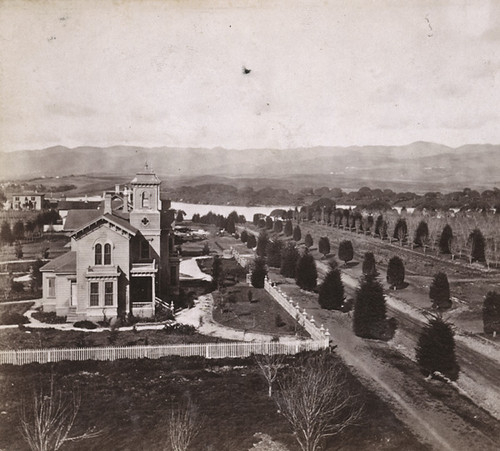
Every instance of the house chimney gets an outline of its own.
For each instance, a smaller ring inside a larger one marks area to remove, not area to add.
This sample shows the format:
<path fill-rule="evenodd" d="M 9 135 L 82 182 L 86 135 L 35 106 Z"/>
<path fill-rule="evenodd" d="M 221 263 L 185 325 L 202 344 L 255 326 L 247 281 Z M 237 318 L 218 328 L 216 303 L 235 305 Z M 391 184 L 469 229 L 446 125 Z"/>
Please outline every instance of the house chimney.
<path fill-rule="evenodd" d="M 120 186 L 121 185 L 117 184 L 115 186 L 115 194 L 119 194 L 120 192 Z"/>
<path fill-rule="evenodd" d="M 107 193 L 105 194 L 104 203 L 104 210 L 103 214 L 112 214 L 112 209 L 111 204 L 112 198 L 111 194 Z"/>

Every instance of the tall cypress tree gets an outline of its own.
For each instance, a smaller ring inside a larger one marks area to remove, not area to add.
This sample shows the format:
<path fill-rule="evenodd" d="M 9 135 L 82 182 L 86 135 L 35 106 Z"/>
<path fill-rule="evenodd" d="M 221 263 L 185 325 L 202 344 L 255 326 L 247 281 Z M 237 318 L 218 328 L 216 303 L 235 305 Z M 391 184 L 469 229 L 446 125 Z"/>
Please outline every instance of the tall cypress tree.
<path fill-rule="evenodd" d="M 405 270 L 403 262 L 398 256 L 393 256 L 389 261 L 387 271 L 387 281 L 392 288 L 401 288 L 404 282 L 405 274 Z"/>
<path fill-rule="evenodd" d="M 383 288 L 379 281 L 374 276 L 364 276 L 361 281 L 360 285 L 357 289 L 354 307 L 353 320 L 353 330 L 356 335 L 365 338 L 373 338 L 378 339 L 382 338 L 386 332 L 387 328 L 385 297 L 383 292 Z"/>
<path fill-rule="evenodd" d="M 418 246 L 422 246 L 427 239 L 429 234 L 428 226 L 426 222 L 422 220 L 418 225 L 416 231 L 415 230 L 414 244 Z"/>
<path fill-rule="evenodd" d="M 437 371 L 453 381 L 458 379 L 460 369 L 456 359 L 455 348 L 454 333 L 450 325 L 446 323 L 439 317 L 435 317 L 430 319 L 428 324 L 424 327 L 418 341 L 416 349 L 416 357 L 422 373 L 426 376 L 432 375 Z"/>
<path fill-rule="evenodd" d="M 324 280 L 320 287 L 318 301 L 320 305 L 323 309 L 333 310 L 341 310 L 344 300 L 344 288 L 341 277 L 340 271 L 336 268 L 332 268 L 326 275 Z"/>
<path fill-rule="evenodd" d="M 297 242 L 299 242 L 301 239 L 301 230 L 299 226 L 298 225 L 294 228 L 293 233 L 293 240 Z"/>
<path fill-rule="evenodd" d="M 314 258 L 312 255 L 307 252 L 305 252 L 299 259 L 297 263 L 296 275 L 295 277 L 297 285 L 301 288 L 308 291 L 312 291 L 316 287 L 317 283 L 317 270 Z"/>
<path fill-rule="evenodd" d="M 268 266 L 278 268 L 281 266 L 281 255 L 283 246 L 283 242 L 280 240 L 270 240 L 267 245 L 266 253 Z"/>
<path fill-rule="evenodd" d="M 469 236 L 469 240 L 471 241 L 472 245 L 471 255 L 472 261 L 485 262 L 485 240 L 483 235 L 481 231 L 476 228 L 471 233 Z"/>
<path fill-rule="evenodd" d="M 266 256 L 266 252 L 268 241 L 269 243 L 269 238 L 266 231 L 265 230 L 260 232 L 258 237 L 257 239 L 257 243 L 256 254 L 260 257 L 264 257 Z"/>
<path fill-rule="evenodd" d="M 281 255 L 281 259 L 280 274 L 286 277 L 291 278 L 295 278 L 298 259 L 299 259 L 299 254 L 297 248 L 293 242 L 289 242 L 282 250 Z"/>
<path fill-rule="evenodd" d="M 288 236 L 292 236 L 293 232 L 293 228 L 292 221 L 288 220 L 287 220 L 285 224 L 284 231 L 285 235 Z"/>
<path fill-rule="evenodd" d="M 313 246 L 313 239 L 310 233 L 307 233 L 305 237 L 305 246 L 309 248 Z"/>
<path fill-rule="evenodd" d="M 331 248 L 330 247 L 330 243 L 329 238 L 325 236 L 320 238 L 318 242 L 318 250 L 325 258 L 326 256 L 326 255 L 330 253 Z"/>
<path fill-rule="evenodd" d="M 344 261 L 345 264 L 353 259 L 354 254 L 353 249 L 352 242 L 349 240 L 344 240 L 339 243 L 338 253 L 339 259 Z"/>
<path fill-rule="evenodd" d="M 362 273 L 366 276 L 376 276 L 377 274 L 375 258 L 373 253 L 371 252 L 370 252 L 365 253 L 365 254 L 362 266 Z"/>
<path fill-rule="evenodd" d="M 259 257 L 254 260 L 251 276 L 251 283 L 254 288 L 263 288 L 265 279 L 267 272 L 265 261 L 265 259 Z"/>
<path fill-rule="evenodd" d="M 439 248 L 441 253 L 446 254 L 450 254 L 451 252 L 451 246 L 450 246 L 453 239 L 453 234 L 451 226 L 447 223 L 443 228 L 439 241 Z"/>

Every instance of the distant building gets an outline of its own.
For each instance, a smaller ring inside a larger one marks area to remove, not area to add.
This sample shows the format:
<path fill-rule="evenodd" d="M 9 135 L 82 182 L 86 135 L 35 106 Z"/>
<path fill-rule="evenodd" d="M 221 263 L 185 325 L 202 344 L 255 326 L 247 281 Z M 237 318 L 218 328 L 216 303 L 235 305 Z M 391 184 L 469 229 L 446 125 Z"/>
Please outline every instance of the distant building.
<path fill-rule="evenodd" d="M 11 208 L 15 210 L 42 210 L 44 207 L 44 200 L 45 194 L 34 192 L 36 193 L 26 193 L 20 194 L 14 193 L 11 197 Z"/>
<path fill-rule="evenodd" d="M 40 269 L 43 275 L 43 307 L 45 311 L 54 311 L 60 316 L 67 316 L 68 321 L 87 319 L 94 320 L 130 315 L 148 317 L 154 314 L 155 304 L 159 299 L 166 300 L 169 293 L 179 291 L 179 259 L 174 249 L 172 232 L 173 214 L 169 209 L 170 204 L 160 199 L 160 182 L 156 175 L 146 167 L 144 171 L 138 173 L 131 183 L 131 190 L 124 196 L 119 193 L 106 193 L 101 209 L 69 210 L 64 229 L 71 234 L 71 251 L 53 260 Z"/>

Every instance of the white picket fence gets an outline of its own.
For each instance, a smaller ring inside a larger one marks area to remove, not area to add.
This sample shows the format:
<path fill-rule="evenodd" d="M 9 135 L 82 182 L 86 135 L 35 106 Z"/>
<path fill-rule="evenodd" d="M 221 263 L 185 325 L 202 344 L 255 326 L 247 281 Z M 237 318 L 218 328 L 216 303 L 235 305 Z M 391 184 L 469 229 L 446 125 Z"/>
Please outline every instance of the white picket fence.
<path fill-rule="evenodd" d="M 253 354 L 263 354 L 267 355 L 280 354 L 296 354 L 303 351 L 313 351 L 325 348 L 325 340 L 306 340 L 299 342 L 241 342 L 219 343 L 174 345 L 115 347 L 91 347 L 83 348 L 14 350 L 0 351 L 0 364 L 7 364 L 22 365 L 32 363 L 47 363 L 67 360 L 74 361 L 95 360 L 112 361 L 120 359 L 134 359 L 143 358 L 156 359 L 168 356 L 198 356 L 206 358 L 239 358 L 248 357 Z"/>
<path fill-rule="evenodd" d="M 328 346 L 330 335 L 327 329 L 322 326 L 318 327 L 313 317 L 308 315 L 305 309 L 301 311 L 298 302 L 294 302 L 292 298 L 286 295 L 279 287 L 274 285 L 270 279 L 266 276 L 264 284 L 264 288 L 273 298 L 279 304 L 295 319 L 299 322 L 311 336 L 313 340 L 322 341 L 326 343 L 324 347 Z M 235 249 L 231 248 L 232 253 L 238 263 L 245 268 L 247 266 L 239 261 L 244 260 Z M 246 280 L 247 284 L 251 285 L 251 273 L 249 272 L 246 276 Z"/>

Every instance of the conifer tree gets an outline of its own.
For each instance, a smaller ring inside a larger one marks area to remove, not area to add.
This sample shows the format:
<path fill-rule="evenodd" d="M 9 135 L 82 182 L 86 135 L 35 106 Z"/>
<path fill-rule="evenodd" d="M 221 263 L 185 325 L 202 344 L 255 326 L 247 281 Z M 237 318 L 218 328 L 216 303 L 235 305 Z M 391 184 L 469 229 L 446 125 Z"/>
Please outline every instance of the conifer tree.
<path fill-rule="evenodd" d="M 283 246 L 283 242 L 280 240 L 270 240 L 267 245 L 266 251 L 267 259 L 268 266 L 275 268 L 280 268 L 281 264 L 281 255 Z"/>
<path fill-rule="evenodd" d="M 316 287 L 317 283 L 317 270 L 314 258 L 309 252 L 305 252 L 299 259 L 297 263 L 296 275 L 295 277 L 297 285 L 301 288 L 308 291 L 312 291 Z"/>
<path fill-rule="evenodd" d="M 247 248 L 251 249 L 255 248 L 257 243 L 256 244 L 256 239 L 254 234 L 250 233 L 248 235 L 247 244 Z"/>
<path fill-rule="evenodd" d="M 257 257 L 254 262 L 251 275 L 251 283 L 254 288 L 264 288 L 264 284 L 265 278 L 267 274 L 267 270 L 264 258 Z"/>
<path fill-rule="evenodd" d="M 387 328 L 386 310 L 385 299 L 382 286 L 378 280 L 372 276 L 364 276 L 361 281 L 360 285 L 356 291 L 353 318 L 353 330 L 356 335 L 365 338 L 373 338 L 378 339 L 382 338 L 386 332 Z"/>
<path fill-rule="evenodd" d="M 446 323 L 439 317 L 435 317 L 430 319 L 428 324 L 424 327 L 418 341 L 416 349 L 416 358 L 422 373 L 426 376 L 433 376 L 436 371 L 453 381 L 457 380 L 460 369 L 456 359 L 455 348 L 454 333 L 450 325 Z"/>
<path fill-rule="evenodd" d="M 243 243 L 246 243 L 248 239 L 248 234 L 246 230 L 243 230 L 241 234 L 240 239 Z"/>
<path fill-rule="evenodd" d="M 347 265 L 347 261 L 348 262 L 352 260 L 354 255 L 352 243 L 350 240 L 344 240 L 340 242 L 338 250 L 338 256 L 340 260 L 344 261 L 345 265 Z"/>
<path fill-rule="evenodd" d="M 292 236 L 293 232 L 293 228 L 292 221 L 289 220 L 285 222 L 284 232 L 286 236 Z"/>
<path fill-rule="evenodd" d="M 274 232 L 279 233 L 281 233 L 283 230 L 283 221 L 281 220 L 276 220 L 274 223 Z"/>
<path fill-rule="evenodd" d="M 324 257 L 329 254 L 331 249 L 330 246 L 330 242 L 327 236 L 320 238 L 318 244 L 318 249 L 321 254 L 323 254 Z"/>
<path fill-rule="evenodd" d="M 393 256 L 389 261 L 387 271 L 387 281 L 391 287 L 397 289 L 402 287 L 404 282 L 405 274 L 405 270 L 403 262 L 398 256 Z"/>
<path fill-rule="evenodd" d="M 332 268 L 326 275 L 324 280 L 320 287 L 318 301 L 320 305 L 323 309 L 333 310 L 341 310 L 344 300 L 344 287 L 341 278 L 340 272 L 338 268 Z"/>
<path fill-rule="evenodd" d="M 500 335 L 500 294 L 494 291 L 489 291 L 486 296 L 484 300 L 482 314 L 483 312 L 483 321 L 484 333 L 491 335 L 495 333 Z"/>
<path fill-rule="evenodd" d="M 307 233 L 304 240 L 306 247 L 310 248 L 311 247 L 313 246 L 313 239 L 310 233 Z"/>
<path fill-rule="evenodd" d="M 280 274 L 286 277 L 291 278 L 295 278 L 298 259 L 299 259 L 299 254 L 294 242 L 290 242 L 282 249 L 281 258 Z"/>
<path fill-rule="evenodd" d="M 298 225 L 294 227 L 293 234 L 293 239 L 294 241 L 299 242 L 301 239 L 301 230 L 299 226 Z"/>
<path fill-rule="evenodd" d="M 12 230 L 11 229 L 9 221 L 4 220 L 1 226 L 0 233 L 0 241 L 4 244 L 12 244 L 13 240 Z"/>
<path fill-rule="evenodd" d="M 266 231 L 265 230 L 260 232 L 258 237 L 257 239 L 257 243 L 256 254 L 260 257 L 265 257 L 266 255 L 266 251 L 267 245 L 269 241 L 269 238 Z"/>
<path fill-rule="evenodd" d="M 274 223 L 273 218 L 269 216 L 268 216 L 265 221 L 266 225 L 266 229 L 271 230 L 273 229 Z"/>
<path fill-rule="evenodd" d="M 472 244 L 471 257 L 472 261 L 485 262 L 485 240 L 483 235 L 481 231 L 476 228 L 471 233 L 469 236 L 469 240 L 470 240 Z"/>
<path fill-rule="evenodd" d="M 406 238 L 407 236 L 407 224 L 405 219 L 404 218 L 400 218 L 397 222 L 395 227 L 393 236 L 394 238 L 399 240 L 401 244 Z"/>
<path fill-rule="evenodd" d="M 21 221 L 16 221 L 14 224 L 12 232 L 13 238 L 15 241 L 19 241 L 24 239 L 25 235 L 25 230 L 24 223 Z"/>
<path fill-rule="evenodd" d="M 442 272 L 438 272 L 434 277 L 432 282 L 430 286 L 429 296 L 432 301 L 432 307 L 441 309 L 451 307 L 450 293 L 450 289 L 448 280 L 446 274 Z"/>
<path fill-rule="evenodd" d="M 362 266 L 362 271 L 363 275 L 368 276 L 376 276 L 377 274 L 375 258 L 373 253 L 371 252 L 370 252 L 365 253 L 365 254 Z"/>
<path fill-rule="evenodd" d="M 415 245 L 419 246 L 423 246 L 424 243 L 427 239 L 429 235 L 429 231 L 428 226 L 426 222 L 422 220 L 423 221 L 420 221 L 415 232 L 414 243 Z"/>
<path fill-rule="evenodd" d="M 445 254 L 449 254 L 451 253 L 451 249 L 450 245 L 453 238 L 453 234 L 451 226 L 447 223 L 444 227 L 440 236 L 439 243 L 439 248 L 441 253 Z"/>

